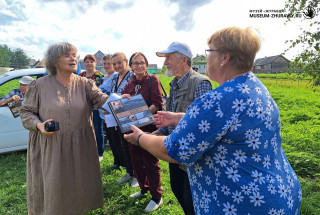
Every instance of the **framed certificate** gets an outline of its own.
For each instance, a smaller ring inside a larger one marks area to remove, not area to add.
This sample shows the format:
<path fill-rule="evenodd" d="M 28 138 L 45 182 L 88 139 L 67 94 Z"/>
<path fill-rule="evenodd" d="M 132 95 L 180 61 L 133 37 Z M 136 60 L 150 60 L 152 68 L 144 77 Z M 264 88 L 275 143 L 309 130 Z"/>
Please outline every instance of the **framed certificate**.
<path fill-rule="evenodd" d="M 20 116 L 19 109 L 21 108 L 23 99 L 20 100 L 20 101 L 16 103 L 15 101 L 10 102 L 9 101 L 8 106 L 12 113 L 15 119 L 16 118 Z"/>
<path fill-rule="evenodd" d="M 123 133 L 124 133 L 131 130 L 129 126 L 134 125 L 138 127 L 141 127 L 155 122 L 155 120 L 145 101 L 141 95 L 142 94 L 138 94 L 138 95 L 133 96 L 132 95 L 130 99 L 124 98 L 120 99 L 111 101 L 108 104 L 113 115 L 116 121 L 122 132 Z"/>

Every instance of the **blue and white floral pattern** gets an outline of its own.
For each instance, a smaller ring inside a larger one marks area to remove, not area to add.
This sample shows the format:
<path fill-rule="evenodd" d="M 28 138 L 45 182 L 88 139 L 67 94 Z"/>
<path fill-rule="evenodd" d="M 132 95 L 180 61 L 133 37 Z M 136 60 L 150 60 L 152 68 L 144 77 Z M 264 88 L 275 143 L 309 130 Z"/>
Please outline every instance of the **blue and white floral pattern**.
<path fill-rule="evenodd" d="M 282 140 L 280 132 L 280 122 L 279 109 L 268 91 L 252 72 L 250 72 L 226 82 L 221 86 L 205 94 L 200 98 L 194 101 L 172 134 L 165 139 L 165 145 L 170 156 L 179 162 L 187 165 L 195 210 L 196 214 L 250 215 L 293 214 L 300 214 L 301 188 L 298 178 L 288 161 L 282 148 Z"/>

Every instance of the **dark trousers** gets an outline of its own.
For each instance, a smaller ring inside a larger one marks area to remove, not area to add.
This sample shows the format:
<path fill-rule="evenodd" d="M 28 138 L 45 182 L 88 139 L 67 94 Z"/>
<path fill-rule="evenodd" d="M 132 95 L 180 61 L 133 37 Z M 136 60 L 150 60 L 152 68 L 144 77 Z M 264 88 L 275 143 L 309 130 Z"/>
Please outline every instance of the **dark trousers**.
<path fill-rule="evenodd" d="M 127 173 L 129 173 L 132 177 L 133 175 L 133 170 L 131 160 L 130 151 L 129 153 L 129 148 L 128 144 L 129 144 L 124 138 L 124 136 L 119 128 L 118 127 L 118 131 L 117 129 L 119 136 L 120 134 L 121 141 L 121 145 L 123 154 L 123 158 L 125 165 Z"/>
<path fill-rule="evenodd" d="M 125 164 L 121 162 L 119 151 L 117 147 L 117 143 L 119 146 L 121 139 L 120 141 L 119 135 L 117 135 L 115 130 L 114 127 L 108 127 L 110 128 L 106 128 L 106 134 L 108 138 L 110 147 L 114 158 L 114 164 L 120 166 L 124 166 Z"/>
<path fill-rule="evenodd" d="M 132 165 L 134 172 L 134 174 L 139 184 L 139 186 L 143 193 L 150 191 L 152 198 L 157 199 L 161 199 L 162 194 L 161 183 L 161 177 L 159 160 L 147 151 L 139 147 L 132 144 L 128 143 L 131 159 Z"/>
<path fill-rule="evenodd" d="M 111 127 L 110 130 L 110 134 L 111 138 L 110 139 L 109 138 L 111 150 L 115 152 L 114 153 L 119 159 L 119 161 L 120 165 L 127 168 L 126 169 L 127 173 L 129 173 L 132 177 L 133 175 L 133 171 L 132 167 L 130 154 L 127 141 L 123 138 L 123 135 L 118 127 Z M 118 165 L 119 165 L 118 163 L 114 163 Z"/>
<path fill-rule="evenodd" d="M 96 138 L 97 145 L 99 156 L 103 156 L 104 150 L 104 140 L 103 123 L 103 119 L 100 118 L 100 115 L 99 110 L 93 110 L 93 121 Z"/>
<path fill-rule="evenodd" d="M 170 180 L 171 188 L 175 196 L 179 202 L 183 209 L 185 214 L 188 215 L 193 215 L 195 214 L 193 204 L 192 195 L 188 176 L 186 172 L 179 168 L 179 164 L 177 164 L 169 163 L 170 176 Z"/>

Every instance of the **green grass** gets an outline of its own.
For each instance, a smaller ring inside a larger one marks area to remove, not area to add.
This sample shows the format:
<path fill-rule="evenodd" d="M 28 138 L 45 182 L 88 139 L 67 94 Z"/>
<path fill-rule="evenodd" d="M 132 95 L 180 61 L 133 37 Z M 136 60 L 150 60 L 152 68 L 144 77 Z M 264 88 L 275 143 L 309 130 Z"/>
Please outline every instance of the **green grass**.
<path fill-rule="evenodd" d="M 275 78 L 279 79 L 296 80 L 311 80 L 312 78 L 313 77 L 305 73 L 280 73 L 276 74 L 258 73 L 254 73 L 256 74 L 258 78 L 271 78 L 275 79 Z"/>
<path fill-rule="evenodd" d="M 104 155 L 104 159 L 101 163 L 101 167 L 105 205 L 103 207 L 89 213 L 90 215 L 111 214 L 128 215 L 145 214 L 144 209 L 151 199 L 150 193 L 143 198 L 136 200 L 130 199 L 129 195 L 138 191 L 139 191 L 139 188 L 130 188 L 128 184 L 124 185 L 120 185 L 116 183 L 126 172 L 124 171 L 116 171 L 110 168 L 113 163 L 113 157 L 110 148 L 106 147 Z M 0 215 L 20 215 L 27 214 L 26 195 L 26 151 L 22 151 L 0 155 Z M 168 214 L 183 214 L 183 211 L 173 194 L 170 187 L 168 163 L 160 161 L 162 180 L 161 186 L 163 190 L 163 197 L 164 205 L 151 214 L 167 215 Z"/>
<path fill-rule="evenodd" d="M 18 153 L 12 153 L 8 154 L 0 155 L 0 214 L 26 214 L 26 182 L 25 184 L 26 176 L 26 152 L 22 152 Z"/>
<path fill-rule="evenodd" d="M 0 86 L 0 98 L 2 98 L 8 94 L 11 90 L 15 89 L 19 89 L 20 85 L 19 80 L 20 82 L 20 77 L 19 79 L 15 79 L 5 83 L 6 84 L 4 84 Z M 35 79 L 37 78 L 36 76 L 32 76 L 34 80 Z"/>
<path fill-rule="evenodd" d="M 8 94 L 11 90 L 15 89 L 19 89 L 20 86 L 19 81 L 20 80 L 13 80 L 11 81 L 6 83 L 0 86 L 0 98 L 2 98 Z"/>
<path fill-rule="evenodd" d="M 301 207 L 301 215 L 320 215 L 320 209 L 320 117 L 320 92 L 311 87 L 307 84 L 298 86 L 297 81 L 285 80 L 282 85 L 279 81 L 276 85 L 274 79 L 266 78 L 261 78 L 262 82 L 266 85 L 279 107 L 281 117 L 282 129 L 283 147 L 290 162 L 299 177 L 302 187 L 302 191 L 303 197 Z M 27 214 L 26 201 L 26 152 L 8 153 L 0 156 L 0 214 L 10 215 L 23 214 Z M 129 185 L 123 186 L 115 182 L 126 173 L 109 169 L 113 162 L 112 154 L 109 148 L 106 148 L 103 160 L 101 166 L 105 205 L 101 208 L 88 214 L 92 215 L 109 214 L 144 214 L 144 209 L 151 199 L 150 195 L 138 200 L 133 200 L 129 198 L 130 194 L 138 191 L 138 188 L 129 188 Z M 170 187 L 168 163 L 161 161 L 161 165 L 162 183 L 164 206 L 151 214 L 184 214 L 172 192 Z M 168 94 L 169 92 L 169 82 L 173 79 L 162 75 L 158 75 Z M 213 83 L 214 88 L 219 85 Z"/>

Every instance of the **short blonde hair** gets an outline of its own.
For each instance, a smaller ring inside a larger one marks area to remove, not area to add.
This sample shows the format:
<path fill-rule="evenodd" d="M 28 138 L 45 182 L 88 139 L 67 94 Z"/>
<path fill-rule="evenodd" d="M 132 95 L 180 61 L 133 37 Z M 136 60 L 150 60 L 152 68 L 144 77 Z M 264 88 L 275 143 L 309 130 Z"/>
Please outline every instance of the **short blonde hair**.
<path fill-rule="evenodd" d="M 119 56 L 125 61 L 128 63 L 128 59 L 127 59 L 125 54 L 121 52 L 117 52 L 113 54 L 112 57 L 113 58 L 117 57 L 118 56 Z"/>
<path fill-rule="evenodd" d="M 231 65 L 240 70 L 246 70 L 248 71 L 252 69 L 254 61 L 256 54 L 259 50 L 261 45 L 261 41 L 259 36 L 253 32 L 252 26 L 244 29 L 237 27 L 228 27 L 230 28 L 225 28 L 218 31 L 211 35 L 208 41 L 208 45 L 213 44 L 219 52 L 226 52 L 230 54 L 230 61 Z"/>
<path fill-rule="evenodd" d="M 59 57 L 62 55 L 70 52 L 73 51 L 76 53 L 77 53 L 77 48 L 73 45 L 67 42 L 58 42 L 49 46 L 45 54 L 45 66 L 47 70 L 47 72 L 51 74 L 51 75 L 55 75 L 57 74 L 57 70 L 55 66 L 55 65 L 57 62 Z"/>

